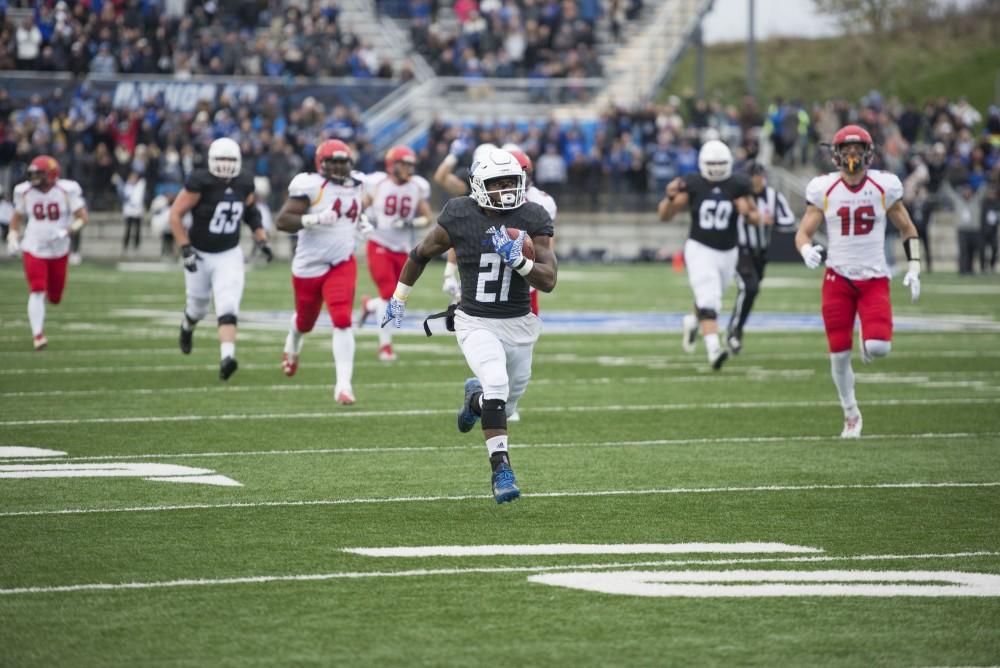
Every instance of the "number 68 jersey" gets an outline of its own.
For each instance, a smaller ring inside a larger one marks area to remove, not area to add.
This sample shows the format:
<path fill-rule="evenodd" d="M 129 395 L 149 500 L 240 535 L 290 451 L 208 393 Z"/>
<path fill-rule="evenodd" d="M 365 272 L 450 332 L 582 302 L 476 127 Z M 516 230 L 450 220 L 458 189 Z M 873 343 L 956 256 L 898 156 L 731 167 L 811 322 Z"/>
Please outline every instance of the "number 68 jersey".
<path fill-rule="evenodd" d="M 196 169 L 190 175 L 184 185 L 185 190 L 201 195 L 192 212 L 192 224 L 189 231 L 190 243 L 197 250 L 208 253 L 217 253 L 231 249 L 239 244 L 240 234 L 240 224 L 243 219 L 246 200 L 255 191 L 252 176 L 242 173 L 233 179 L 224 179 L 214 176 L 205 169 Z"/>
<path fill-rule="evenodd" d="M 333 267 L 346 261 L 354 254 L 356 243 L 357 222 L 361 212 L 364 189 L 360 172 L 352 172 L 351 176 L 339 181 L 329 179 L 317 173 L 301 173 L 295 176 L 288 187 L 289 198 L 306 199 L 309 203 L 308 213 L 315 214 L 331 211 L 337 214 L 337 220 L 332 224 L 320 224 L 301 230 L 298 234 L 298 242 L 292 264 L 292 272 L 296 277 L 309 278 L 323 275 Z"/>
<path fill-rule="evenodd" d="M 22 182 L 15 187 L 13 195 L 13 203 L 15 210 L 23 216 L 25 223 L 22 247 L 24 251 L 36 257 L 46 259 L 60 258 L 70 252 L 70 239 L 65 233 L 72 223 L 73 213 L 85 206 L 81 188 L 77 182 L 66 179 L 59 179 L 46 193 L 32 187 L 31 182 Z"/>
<path fill-rule="evenodd" d="M 807 202 L 823 212 L 828 234 L 827 266 L 840 275 L 853 280 L 861 280 L 889 276 L 890 271 L 885 259 L 886 211 L 903 197 L 903 187 L 899 178 L 892 173 L 870 169 L 858 185 L 850 186 L 842 178 L 839 171 L 816 177 L 809 182 L 806 192 Z"/>

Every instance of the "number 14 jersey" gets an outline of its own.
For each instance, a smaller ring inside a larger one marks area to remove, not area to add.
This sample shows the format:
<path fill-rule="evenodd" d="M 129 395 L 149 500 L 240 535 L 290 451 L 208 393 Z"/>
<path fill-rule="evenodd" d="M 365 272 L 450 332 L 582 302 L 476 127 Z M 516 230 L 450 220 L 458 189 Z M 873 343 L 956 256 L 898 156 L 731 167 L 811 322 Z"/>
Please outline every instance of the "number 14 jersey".
<path fill-rule="evenodd" d="M 859 280 L 889 276 L 890 271 L 885 258 L 886 211 L 903 197 L 903 187 L 899 178 L 891 173 L 879 170 L 868 170 L 863 180 L 856 186 L 847 185 L 838 171 L 817 177 L 809 182 L 806 191 L 807 202 L 823 211 L 828 237 L 827 266 L 848 279 Z"/>

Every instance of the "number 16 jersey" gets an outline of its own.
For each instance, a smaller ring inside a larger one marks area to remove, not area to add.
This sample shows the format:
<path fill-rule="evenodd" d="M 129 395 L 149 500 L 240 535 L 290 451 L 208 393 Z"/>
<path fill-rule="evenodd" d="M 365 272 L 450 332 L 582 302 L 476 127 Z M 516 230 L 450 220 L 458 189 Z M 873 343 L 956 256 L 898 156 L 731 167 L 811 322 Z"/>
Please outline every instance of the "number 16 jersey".
<path fill-rule="evenodd" d="M 827 266 L 840 275 L 853 280 L 861 280 L 889 276 L 890 271 L 885 258 L 886 211 L 903 197 L 903 189 L 900 179 L 893 174 L 879 170 L 868 170 L 863 180 L 857 186 L 850 186 L 835 172 L 813 178 L 807 186 L 806 201 L 823 212 L 828 236 Z"/>
<path fill-rule="evenodd" d="M 192 224 L 189 231 L 190 243 L 197 250 L 208 253 L 219 253 L 238 246 L 240 237 L 240 224 L 243 219 L 246 199 L 255 191 L 252 176 L 242 173 L 233 179 L 222 179 L 214 176 L 204 168 L 193 170 L 184 186 L 185 190 L 199 194 L 200 198 L 192 211 Z"/>

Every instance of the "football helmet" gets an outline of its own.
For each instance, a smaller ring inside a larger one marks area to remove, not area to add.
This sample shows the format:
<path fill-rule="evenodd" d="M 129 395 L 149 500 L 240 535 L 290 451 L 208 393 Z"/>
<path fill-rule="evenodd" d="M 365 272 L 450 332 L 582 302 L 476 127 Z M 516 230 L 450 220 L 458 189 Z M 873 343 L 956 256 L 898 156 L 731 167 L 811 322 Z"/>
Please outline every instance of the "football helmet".
<path fill-rule="evenodd" d="M 492 151 L 499 149 L 495 144 L 489 143 L 483 143 L 475 148 L 472 159 L 474 164 L 480 161 Z"/>
<path fill-rule="evenodd" d="M 41 189 L 47 189 L 54 185 L 56 181 L 60 178 L 61 171 L 58 163 L 52 156 L 46 155 L 39 155 L 31 161 L 27 170 L 27 176 L 33 187 Z"/>
<path fill-rule="evenodd" d="M 336 139 L 324 141 L 317 149 L 315 155 L 316 172 L 327 178 L 332 179 L 342 180 L 348 177 L 353 167 L 353 155 L 351 150 L 345 142 Z"/>
<path fill-rule="evenodd" d="M 415 168 L 417 159 L 415 153 L 409 146 L 403 145 L 396 145 L 389 149 L 386 155 L 385 163 L 387 172 L 401 181 L 407 181 Z M 409 167 L 409 171 L 405 177 L 396 168 L 397 164 Z"/>
<path fill-rule="evenodd" d="M 224 137 L 214 140 L 208 149 L 208 170 L 213 176 L 223 179 L 232 179 L 239 175 L 241 168 L 241 151 L 237 142 L 232 139 Z"/>
<path fill-rule="evenodd" d="M 709 140 L 703 144 L 699 152 L 698 160 L 699 172 L 706 180 L 716 182 L 726 180 L 731 176 L 733 164 L 733 156 L 728 146 L 720 140 Z"/>
<path fill-rule="evenodd" d="M 524 170 L 512 154 L 495 148 L 474 163 L 470 175 L 471 195 L 481 207 L 496 210 L 506 210 L 515 209 L 523 205 L 525 200 L 526 178 Z"/>
<path fill-rule="evenodd" d="M 843 127 L 834 135 L 832 146 L 832 158 L 835 165 L 839 168 L 853 174 L 862 170 L 870 165 L 874 156 L 873 141 L 869 132 L 860 126 L 852 124 Z M 860 147 L 860 152 L 847 150 L 852 145 Z"/>

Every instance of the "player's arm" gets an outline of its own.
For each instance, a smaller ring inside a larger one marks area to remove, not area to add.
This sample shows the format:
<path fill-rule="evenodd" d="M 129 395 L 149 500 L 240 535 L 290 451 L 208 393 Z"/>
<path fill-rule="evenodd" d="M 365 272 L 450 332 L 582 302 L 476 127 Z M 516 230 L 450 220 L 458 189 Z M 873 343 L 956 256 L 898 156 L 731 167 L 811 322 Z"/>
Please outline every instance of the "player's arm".
<path fill-rule="evenodd" d="M 900 237 L 905 246 L 908 239 L 919 237 L 915 226 L 905 206 L 900 199 L 887 209 L 887 216 L 900 233 Z"/>
<path fill-rule="evenodd" d="M 183 225 L 183 219 L 197 204 L 200 200 L 201 194 L 182 188 L 175 199 L 171 207 L 169 216 L 170 226 L 175 240 L 178 245 L 182 247 L 190 244 L 190 239 Z"/>
<path fill-rule="evenodd" d="M 435 225 L 426 236 L 411 252 L 401 271 L 395 291 L 386 308 L 386 314 L 380 326 L 384 327 L 391 321 L 395 321 L 396 327 L 400 327 L 405 311 L 405 304 L 416 282 L 423 272 L 428 262 L 448 250 L 452 245 L 450 237 L 442 225 Z"/>
<path fill-rule="evenodd" d="M 753 198 L 749 196 L 742 196 L 734 199 L 738 212 L 742 215 L 748 224 L 757 225 L 765 224 L 764 216 L 758 208 Z"/>
<path fill-rule="evenodd" d="M 412 221 L 412 226 L 415 228 L 422 228 L 429 225 L 433 217 L 429 203 L 424 199 L 420 199 L 416 207 L 417 214 Z"/>
<path fill-rule="evenodd" d="M 529 284 L 539 290 L 546 293 L 552 292 L 557 282 L 558 262 L 552 246 L 552 237 L 540 235 L 531 239 L 535 250 L 535 258 L 529 271 L 521 274 Z"/>
<path fill-rule="evenodd" d="M 921 269 L 920 245 L 918 235 L 914 224 L 901 200 L 897 200 L 887 211 L 887 216 L 894 226 L 899 230 L 901 239 L 908 262 L 908 267 L 903 279 L 903 285 L 910 288 L 912 301 L 916 302 L 920 295 L 920 281 L 919 276 Z"/>
<path fill-rule="evenodd" d="M 256 241 L 260 244 L 267 242 L 267 234 L 262 222 L 262 217 L 258 208 L 257 208 L 254 194 L 250 193 L 244 202 L 244 209 L 243 220 L 252 231 Z"/>
<path fill-rule="evenodd" d="M 20 211 L 15 210 L 10 221 L 7 239 L 7 251 L 9 255 L 14 256 L 20 251 L 20 235 L 21 222 L 25 217 Z"/>
<path fill-rule="evenodd" d="M 686 185 L 684 181 L 681 177 L 677 177 L 666 186 L 665 193 L 665 197 L 659 202 L 658 209 L 659 219 L 664 222 L 668 221 L 675 215 L 687 207 L 689 202 L 689 197 L 686 191 Z"/>
<path fill-rule="evenodd" d="M 807 208 L 795 236 L 795 246 L 802 256 L 806 266 L 812 269 L 818 268 L 823 261 L 823 247 L 811 243 L 813 237 L 819 229 L 824 220 L 824 214 L 819 208 L 809 204 Z"/>
<path fill-rule="evenodd" d="M 310 207 L 308 198 L 302 197 L 289 197 L 284 203 L 276 218 L 275 223 L 277 229 L 286 232 L 293 233 L 301 230 L 305 227 L 302 222 L 303 215 L 307 215 Z"/>
<path fill-rule="evenodd" d="M 467 184 L 461 179 L 454 175 L 454 169 L 459 159 L 453 154 L 449 154 L 440 163 L 432 177 L 433 181 L 440 186 L 451 195 L 456 196 L 466 195 L 469 191 Z"/>

